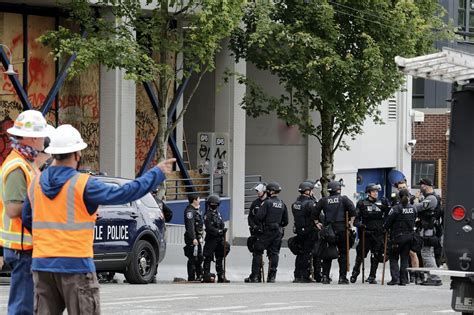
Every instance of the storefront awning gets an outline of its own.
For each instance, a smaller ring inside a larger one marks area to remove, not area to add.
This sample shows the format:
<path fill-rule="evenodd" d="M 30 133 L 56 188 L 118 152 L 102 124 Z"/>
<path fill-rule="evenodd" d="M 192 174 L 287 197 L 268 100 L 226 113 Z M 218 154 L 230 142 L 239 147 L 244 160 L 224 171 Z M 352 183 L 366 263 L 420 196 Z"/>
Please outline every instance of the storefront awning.
<path fill-rule="evenodd" d="M 463 51 L 456 50 L 446 47 L 444 47 L 441 52 L 410 58 L 406 58 L 399 56 L 395 57 L 395 62 L 401 71 L 407 74 L 418 78 L 422 78 L 449 83 L 457 82 L 459 85 L 467 84 L 469 79 L 474 79 L 474 54 Z"/>

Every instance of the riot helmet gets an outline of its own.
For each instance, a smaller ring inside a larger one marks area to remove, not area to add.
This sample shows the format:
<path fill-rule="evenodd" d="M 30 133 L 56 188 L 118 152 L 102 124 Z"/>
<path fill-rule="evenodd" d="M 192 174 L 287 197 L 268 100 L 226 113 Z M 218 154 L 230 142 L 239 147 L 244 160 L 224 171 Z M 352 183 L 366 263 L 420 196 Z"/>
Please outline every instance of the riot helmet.
<path fill-rule="evenodd" d="M 335 194 L 340 192 L 341 188 L 341 183 L 338 181 L 331 181 L 328 183 L 328 187 L 327 189 L 330 194 Z"/>
<path fill-rule="evenodd" d="M 365 191 L 366 193 L 370 193 L 372 191 L 381 191 L 381 185 L 379 184 L 374 183 L 370 183 L 366 186 Z"/>
<path fill-rule="evenodd" d="M 272 193 L 270 192 L 279 193 L 282 189 L 279 183 L 275 182 L 270 182 L 270 183 L 266 185 L 267 194 L 268 193 Z"/>
<path fill-rule="evenodd" d="M 306 191 L 310 191 L 314 189 L 314 184 L 313 184 L 310 182 L 305 181 L 301 183 L 298 188 L 298 191 L 302 194 Z"/>
<path fill-rule="evenodd" d="M 214 194 L 210 194 L 206 200 L 206 204 L 210 207 L 209 208 L 213 210 L 217 209 L 220 203 L 220 199 L 218 195 Z"/>

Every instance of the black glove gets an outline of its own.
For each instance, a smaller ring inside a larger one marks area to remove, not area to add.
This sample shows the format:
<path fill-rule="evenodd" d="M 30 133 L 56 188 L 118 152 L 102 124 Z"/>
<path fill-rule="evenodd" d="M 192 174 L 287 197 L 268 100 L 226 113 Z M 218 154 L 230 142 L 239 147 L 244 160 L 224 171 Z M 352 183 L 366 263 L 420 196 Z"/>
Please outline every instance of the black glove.
<path fill-rule="evenodd" d="M 228 229 L 226 228 L 225 228 L 221 230 L 218 230 L 218 234 L 221 236 L 225 234 L 226 233 Z"/>
<path fill-rule="evenodd" d="M 366 225 L 362 223 L 358 224 L 356 227 L 359 229 L 364 229 L 365 230 L 366 229 Z"/>

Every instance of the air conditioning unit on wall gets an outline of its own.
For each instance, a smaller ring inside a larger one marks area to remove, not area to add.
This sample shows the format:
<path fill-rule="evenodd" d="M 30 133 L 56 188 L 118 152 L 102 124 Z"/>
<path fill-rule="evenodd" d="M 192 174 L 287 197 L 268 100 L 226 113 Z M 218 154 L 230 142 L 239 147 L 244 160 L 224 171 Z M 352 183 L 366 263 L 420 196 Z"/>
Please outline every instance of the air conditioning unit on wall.
<path fill-rule="evenodd" d="M 412 110 L 411 112 L 411 116 L 413 120 L 413 122 L 424 122 L 424 113 L 420 111 Z"/>

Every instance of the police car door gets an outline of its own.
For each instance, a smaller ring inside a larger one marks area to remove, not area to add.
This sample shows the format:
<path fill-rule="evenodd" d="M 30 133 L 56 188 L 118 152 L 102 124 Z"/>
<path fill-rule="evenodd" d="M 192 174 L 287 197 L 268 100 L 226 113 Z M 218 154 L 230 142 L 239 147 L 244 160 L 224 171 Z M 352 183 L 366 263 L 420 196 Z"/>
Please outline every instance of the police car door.
<path fill-rule="evenodd" d="M 116 261 L 125 260 L 129 252 L 132 251 L 133 243 L 133 237 L 136 236 L 137 225 L 137 221 L 140 217 L 139 211 L 135 202 L 125 204 L 109 206 L 101 206 L 99 209 L 96 227 L 95 230 L 95 239 L 96 241 L 94 249 L 96 254 L 105 254 L 103 259 Z"/>

